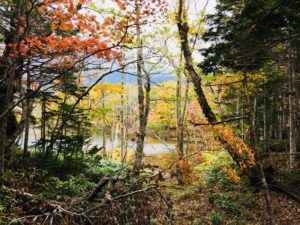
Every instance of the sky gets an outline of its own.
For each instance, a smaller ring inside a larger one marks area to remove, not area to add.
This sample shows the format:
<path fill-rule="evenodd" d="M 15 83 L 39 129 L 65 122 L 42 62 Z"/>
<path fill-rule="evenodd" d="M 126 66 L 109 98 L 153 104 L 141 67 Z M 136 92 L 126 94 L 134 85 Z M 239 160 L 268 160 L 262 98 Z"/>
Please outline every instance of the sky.
<path fill-rule="evenodd" d="M 206 14 L 213 14 L 215 11 L 216 1 L 218 0 L 187 0 L 187 5 L 189 13 L 188 17 L 192 20 L 198 17 L 199 11 L 205 9 Z M 167 73 L 165 72 L 164 74 L 154 75 L 156 76 L 151 76 L 151 80 L 155 83 L 164 82 L 175 79 L 175 76 Z M 122 80 L 121 76 L 122 77 L 120 73 L 113 73 L 104 78 L 103 82 L 114 83 L 120 83 Z M 128 83 L 132 83 L 132 84 L 136 83 L 136 78 L 135 76 L 125 75 L 125 82 Z M 98 4 L 100 1 L 103 8 L 103 3 L 108 7 L 114 7 L 115 5 L 116 4 L 112 4 L 110 0 L 99 1 L 97 0 Z M 170 2 L 170 7 L 175 7 L 175 3 L 173 3 L 177 1 L 171 0 L 166 0 Z M 200 62 L 201 58 L 200 54 L 194 54 L 196 60 Z"/>

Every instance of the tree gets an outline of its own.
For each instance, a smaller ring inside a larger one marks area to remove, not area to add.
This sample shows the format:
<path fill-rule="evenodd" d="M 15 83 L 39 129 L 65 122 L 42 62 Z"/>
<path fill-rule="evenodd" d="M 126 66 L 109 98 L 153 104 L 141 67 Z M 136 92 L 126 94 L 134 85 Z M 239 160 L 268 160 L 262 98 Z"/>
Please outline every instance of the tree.
<path fill-rule="evenodd" d="M 204 35 L 204 40 L 215 42 L 203 52 L 206 59 L 200 66 L 206 73 L 221 71 L 225 67 L 235 71 L 247 70 L 253 72 L 263 71 L 270 77 L 269 80 L 273 82 L 278 75 L 282 77 L 281 84 L 278 92 L 268 98 L 283 99 L 280 104 L 281 110 L 276 117 L 281 119 L 277 123 L 282 123 L 284 114 L 282 104 L 288 95 L 289 121 L 287 126 L 289 139 L 290 167 L 296 167 L 295 159 L 297 140 L 299 136 L 299 131 L 295 126 L 299 117 L 295 113 L 295 108 L 298 108 L 298 95 L 299 91 L 295 86 L 295 78 L 299 69 L 294 62 L 299 61 L 298 53 L 299 51 L 299 37 L 298 33 L 300 16 L 295 9 L 299 7 L 300 1 L 249 1 L 245 2 L 231 1 L 220 1 L 217 8 L 217 13 L 208 17 L 211 27 L 208 32 Z M 265 126 L 264 132 L 264 141 L 266 146 L 268 136 L 276 136 L 270 135 Z M 277 133 L 281 133 L 285 130 L 282 126 L 278 128 Z M 265 125 L 267 120 L 275 119 L 265 117 Z M 266 83 L 265 87 L 269 86 Z"/>
<path fill-rule="evenodd" d="M 122 61 L 117 49 L 124 37 L 129 25 L 128 24 L 131 18 L 127 16 L 120 18 L 116 18 L 115 15 L 109 16 L 102 22 L 94 14 L 87 10 L 84 6 L 89 1 L 71 1 L 67 0 L 59 1 L 29 1 L 17 0 L 15 1 L 1 2 L 1 41 L 4 47 L 1 58 L 1 89 L 0 134 L 1 140 L 0 147 L 1 175 L 3 174 L 4 168 L 4 152 L 7 147 L 9 153 L 10 143 L 14 143 L 23 126 L 24 122 L 17 124 L 13 124 L 16 120 L 12 110 L 27 99 L 37 97 L 39 93 L 49 89 L 62 79 L 68 76 L 66 74 L 79 68 L 83 70 L 92 61 L 98 59 L 100 64 L 114 60 L 113 63 Z M 24 95 L 20 90 L 23 88 L 21 84 L 24 75 L 27 73 L 26 68 L 29 69 L 32 79 L 38 86 L 34 91 Z M 7 135 L 8 125 L 9 123 L 11 128 L 16 127 Z M 116 31 L 108 35 L 111 28 Z M 53 142 L 47 147 L 52 148 Z M 25 67 L 24 65 L 30 63 L 30 65 Z M 82 97 L 79 96 L 78 103 Z M 55 142 L 56 138 L 52 140 Z"/>
<path fill-rule="evenodd" d="M 183 0 L 179 0 L 179 3 L 177 19 L 177 24 L 181 40 L 181 48 L 184 56 L 185 62 L 185 67 L 194 85 L 194 89 L 197 95 L 199 103 L 202 109 L 205 116 L 210 124 L 216 123 L 217 119 L 210 106 L 208 103 L 201 86 L 201 79 L 199 75 L 196 71 L 193 65 L 191 52 L 188 40 L 188 35 L 189 27 L 187 21 L 185 5 Z M 269 224 L 275 224 L 268 188 L 263 170 L 258 157 L 256 155 L 255 159 L 258 167 L 259 175 L 261 181 L 264 188 L 265 193 L 265 197 L 268 210 L 269 220 L 268 218 Z M 249 124 L 250 126 L 250 132 L 253 149 L 257 151 L 255 137 L 255 131 L 251 125 L 253 120 L 250 108 L 250 104 L 249 97 L 247 93 L 247 89 L 245 89 L 245 94 L 247 103 Z M 236 161 L 241 165 L 238 158 L 236 156 L 235 150 L 233 147 L 224 137 L 220 136 L 220 139 L 226 149 L 231 155 L 235 161 Z M 251 155 L 253 152 L 251 149 Z"/>

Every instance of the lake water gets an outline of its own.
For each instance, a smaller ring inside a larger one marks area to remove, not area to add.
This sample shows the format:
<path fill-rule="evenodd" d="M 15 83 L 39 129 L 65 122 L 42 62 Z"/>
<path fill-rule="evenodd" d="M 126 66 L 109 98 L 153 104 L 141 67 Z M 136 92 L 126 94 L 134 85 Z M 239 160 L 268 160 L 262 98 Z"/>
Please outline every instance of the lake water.
<path fill-rule="evenodd" d="M 174 142 L 167 140 L 166 136 L 164 137 L 159 137 L 155 135 L 147 135 L 146 138 L 144 148 L 144 153 L 147 155 L 169 152 L 175 152 L 175 148 L 176 146 Z M 94 146 L 102 147 L 103 141 L 102 136 L 98 136 L 96 135 L 91 138 L 91 139 L 90 143 L 84 147 L 85 150 L 90 149 Z M 30 131 L 29 146 L 32 146 L 40 136 L 40 131 L 36 129 L 36 130 L 31 129 Z M 107 150 L 109 150 L 113 147 L 116 149 L 120 148 L 120 142 L 116 143 L 113 144 L 109 135 L 106 138 L 106 146 Z M 129 139 L 128 142 L 128 151 L 135 151 L 136 149 L 136 142 Z M 19 141 L 22 145 L 23 140 Z"/>
<path fill-rule="evenodd" d="M 145 141 L 144 148 L 144 153 L 147 155 L 162 153 L 169 152 L 175 152 L 175 147 L 176 147 L 174 143 L 166 141 L 161 141 L 160 139 L 156 138 L 153 136 L 147 136 Z M 86 148 L 90 148 L 95 145 L 96 145 L 101 148 L 103 141 L 103 140 L 101 136 L 95 136 Z M 116 148 L 120 148 L 120 143 L 114 143 L 114 147 L 112 141 L 111 142 L 110 137 L 106 137 L 106 147 L 108 150 L 113 148 L 112 147 Z M 136 149 L 136 142 L 131 140 L 128 140 L 128 151 L 135 151 Z"/>

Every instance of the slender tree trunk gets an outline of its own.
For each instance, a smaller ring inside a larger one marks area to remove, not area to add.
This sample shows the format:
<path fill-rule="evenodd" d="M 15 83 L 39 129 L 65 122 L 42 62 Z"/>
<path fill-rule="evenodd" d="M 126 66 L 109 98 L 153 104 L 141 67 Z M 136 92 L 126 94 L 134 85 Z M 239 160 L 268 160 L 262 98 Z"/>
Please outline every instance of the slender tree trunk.
<path fill-rule="evenodd" d="M 268 127 L 267 123 L 268 125 L 267 116 L 267 100 L 266 95 L 264 92 L 263 103 L 263 148 L 266 153 L 268 149 Z"/>
<path fill-rule="evenodd" d="M 177 143 L 176 145 L 177 159 L 179 162 L 183 160 L 184 155 L 183 148 L 183 124 L 184 116 L 182 113 L 182 79 L 181 72 L 177 73 L 176 81 L 177 79 L 176 86 L 176 109 L 177 129 Z M 177 167 L 177 178 L 178 184 L 182 185 L 184 182 L 182 174 L 182 168 L 180 168 L 178 164 Z M 180 65 L 182 61 L 182 55 L 181 53 L 180 60 Z"/>
<path fill-rule="evenodd" d="M 108 156 L 107 152 L 106 141 L 106 116 L 104 108 L 105 110 L 105 94 L 103 90 L 102 91 L 102 107 L 104 111 L 103 110 L 102 121 L 102 138 L 103 144 L 102 142 L 103 152 L 103 156 L 106 157 Z"/>
<path fill-rule="evenodd" d="M 112 159 L 112 155 L 114 148 L 114 128 L 115 130 L 114 126 L 115 127 L 113 123 L 111 125 L 110 140 L 111 138 L 110 142 L 111 140 L 111 157 Z"/>
<path fill-rule="evenodd" d="M 28 148 L 29 136 L 30 118 L 32 109 L 30 99 L 28 96 L 25 102 L 26 106 L 26 115 L 24 127 L 24 140 L 23 155 L 26 156 L 28 155 Z M 31 81 L 30 66 L 30 62 L 29 60 L 26 67 L 27 73 L 27 79 L 26 84 L 27 88 L 26 91 L 26 95 L 29 96 L 31 88 Z"/>
<path fill-rule="evenodd" d="M 295 118 L 296 112 L 295 114 L 296 102 L 296 97 L 295 99 L 296 94 L 295 79 L 296 75 L 295 70 L 295 66 L 294 59 L 295 55 L 294 50 L 292 46 L 290 46 L 290 55 L 289 76 L 289 143 L 290 163 L 290 168 L 292 169 L 296 167 L 296 140 L 295 129 Z"/>
<path fill-rule="evenodd" d="M 124 73 L 122 73 L 122 81 L 121 86 L 122 90 L 121 97 L 121 107 L 120 111 L 121 133 L 121 141 L 120 152 L 121 162 L 126 161 L 125 156 L 125 132 L 126 126 L 125 128 L 124 111 L 125 106 L 124 101 Z"/>
<path fill-rule="evenodd" d="M 137 38 L 139 42 L 139 45 L 137 51 L 137 77 L 138 93 L 138 97 L 139 117 L 139 128 L 137 136 L 137 145 L 136 152 L 135 167 L 138 171 L 141 168 L 142 164 L 143 151 L 145 134 L 144 123 L 144 109 L 145 111 L 144 102 L 144 95 L 142 79 L 142 61 L 143 59 L 141 35 L 140 25 L 138 23 L 137 28 Z"/>
<path fill-rule="evenodd" d="M 107 157 L 107 153 L 106 142 L 106 128 L 103 124 L 102 133 L 102 140 L 103 154 L 104 157 Z"/>
<path fill-rule="evenodd" d="M 244 78 L 243 85 L 246 104 L 247 113 L 248 118 L 248 122 L 250 130 L 250 139 L 252 146 L 251 146 L 255 154 L 256 166 L 257 164 L 260 179 L 262 188 L 264 192 L 267 209 L 268 215 L 268 224 L 271 225 L 275 225 L 275 221 L 274 216 L 269 190 L 265 175 L 263 169 L 262 163 L 261 163 L 258 151 L 258 145 L 257 143 L 255 127 L 253 125 L 253 114 L 251 110 L 250 95 L 249 97 L 247 82 L 247 75 L 244 71 Z"/>
<path fill-rule="evenodd" d="M 115 127 L 114 138 L 113 140 L 115 148 L 117 149 L 118 148 L 119 140 L 119 126 L 120 126 L 118 122 Z"/>
<path fill-rule="evenodd" d="M 46 154 L 46 98 L 47 97 L 43 96 L 42 100 L 41 119 L 41 141 L 42 143 L 41 142 L 42 153 L 45 154 Z"/>
<path fill-rule="evenodd" d="M 283 112 L 282 101 L 281 102 L 282 97 L 283 96 L 279 95 L 279 106 L 278 121 L 278 136 L 279 140 L 282 140 L 283 136 L 282 137 L 283 129 L 283 114 L 282 116 Z"/>
<path fill-rule="evenodd" d="M 241 120 L 241 135 L 243 140 L 246 141 L 246 137 L 245 133 L 246 133 L 245 131 L 244 120 Z M 243 118 L 245 115 L 244 107 L 244 103 L 241 99 L 241 114 Z"/>
<path fill-rule="evenodd" d="M 190 87 L 189 81 L 190 80 L 186 79 L 186 85 L 184 101 L 182 116 L 183 120 L 182 122 L 183 124 L 183 128 L 188 126 L 187 125 L 187 123 L 190 121 L 187 121 L 187 114 L 188 116 L 187 107 L 189 99 L 189 85 Z M 184 148 L 185 150 L 185 155 L 189 154 L 188 153 L 189 134 L 187 132 L 188 140 L 186 142 L 186 147 Z M 183 129 L 183 139 L 184 137 L 184 133 L 188 131 L 187 130 L 186 128 L 184 131 Z"/>
<path fill-rule="evenodd" d="M 142 165 L 143 152 L 144 144 L 146 133 L 145 134 L 147 124 L 149 111 L 150 107 L 150 75 L 143 68 L 143 52 L 142 47 L 141 30 L 139 22 L 137 22 L 137 38 L 139 42 L 139 45 L 137 51 L 137 73 L 138 95 L 139 117 L 139 128 L 137 136 L 137 142 L 136 155 L 134 167 L 137 172 L 141 169 Z M 143 79 L 142 70 L 144 70 L 144 74 L 146 79 L 144 88 L 143 90 Z M 145 88 L 145 93 L 144 95 L 144 90 Z"/>
<path fill-rule="evenodd" d="M 253 106 L 253 125 L 256 129 L 257 112 L 257 97 L 254 97 Z"/>

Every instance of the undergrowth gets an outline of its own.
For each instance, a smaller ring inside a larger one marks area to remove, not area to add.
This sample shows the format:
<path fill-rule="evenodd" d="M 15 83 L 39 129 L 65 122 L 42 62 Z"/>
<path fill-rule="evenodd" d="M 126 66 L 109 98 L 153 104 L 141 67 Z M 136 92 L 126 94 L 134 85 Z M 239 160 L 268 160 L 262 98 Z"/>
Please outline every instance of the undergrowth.
<path fill-rule="evenodd" d="M 250 187 L 246 180 L 245 180 L 239 176 L 241 173 L 227 152 L 220 152 L 217 157 L 214 163 L 207 166 L 205 175 L 204 176 L 204 183 L 206 187 L 206 191 L 208 195 L 208 200 L 210 204 L 213 204 L 215 210 L 209 214 L 209 220 L 212 225 L 227 224 L 247 224 L 247 208 L 250 208 L 254 206 L 256 199 L 254 192 Z M 233 171 L 229 175 L 229 171 Z M 223 168 L 227 168 L 226 170 Z"/>

